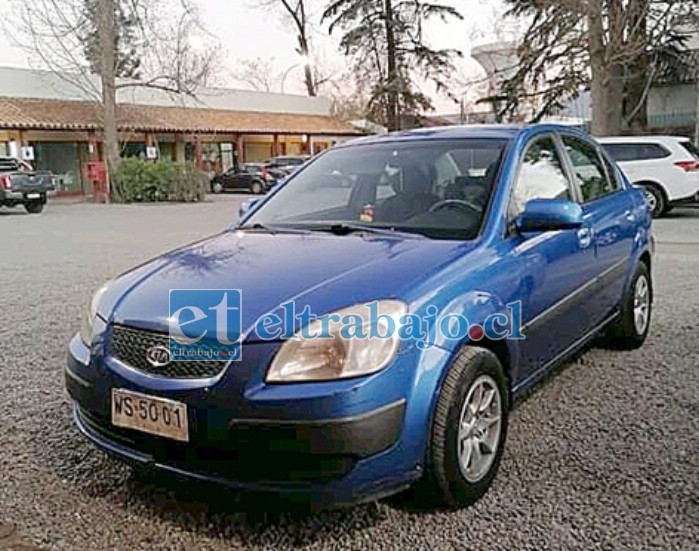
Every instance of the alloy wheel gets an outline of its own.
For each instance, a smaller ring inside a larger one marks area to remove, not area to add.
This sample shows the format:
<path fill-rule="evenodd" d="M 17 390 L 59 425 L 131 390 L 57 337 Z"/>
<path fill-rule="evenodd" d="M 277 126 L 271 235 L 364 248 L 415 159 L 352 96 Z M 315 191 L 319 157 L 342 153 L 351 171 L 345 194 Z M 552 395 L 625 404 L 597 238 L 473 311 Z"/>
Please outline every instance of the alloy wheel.
<path fill-rule="evenodd" d="M 647 278 L 643 275 L 641 275 L 636 282 L 634 290 L 634 304 L 633 308 L 634 312 L 634 324 L 637 334 L 642 335 L 646 332 L 649 319 L 650 301 L 650 291 Z"/>
<path fill-rule="evenodd" d="M 482 375 L 474 381 L 468 392 L 461 411 L 459 423 L 458 437 L 459 467 L 464 478 L 471 483 L 477 482 L 483 478 L 489 470 L 497 454 L 502 423 L 501 399 L 497 384 L 493 378 L 488 375 Z"/>
<path fill-rule="evenodd" d="M 646 198 L 650 211 L 654 213 L 657 207 L 657 200 L 655 194 L 650 191 L 646 190 L 645 193 Z"/>

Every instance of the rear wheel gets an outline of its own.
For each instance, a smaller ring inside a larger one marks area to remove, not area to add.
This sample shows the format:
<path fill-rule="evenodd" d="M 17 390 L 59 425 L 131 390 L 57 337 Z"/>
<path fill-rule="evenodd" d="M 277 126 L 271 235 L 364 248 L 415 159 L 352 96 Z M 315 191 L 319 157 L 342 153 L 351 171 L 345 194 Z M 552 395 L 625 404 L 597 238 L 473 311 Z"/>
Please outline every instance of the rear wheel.
<path fill-rule="evenodd" d="M 643 184 L 644 189 L 647 201 L 653 217 L 656 218 L 660 217 L 668 211 L 667 201 L 662 190 L 655 186 L 650 184 Z"/>
<path fill-rule="evenodd" d="M 26 211 L 30 214 L 38 214 L 42 212 L 45 204 L 41 201 L 33 201 L 24 204 Z"/>
<path fill-rule="evenodd" d="M 503 368 L 496 356 L 489 350 L 477 347 L 466 347 L 460 352 L 450 368 L 440 392 L 434 414 L 427 470 L 421 489 L 431 501 L 456 507 L 472 504 L 487 492 L 496 474 L 503 451 L 507 428 L 509 405 L 509 396 L 507 382 Z"/>
<path fill-rule="evenodd" d="M 257 195 L 262 193 L 264 188 L 263 184 L 259 181 L 255 180 L 257 181 L 253 181 L 250 185 L 250 192 Z"/>
<path fill-rule="evenodd" d="M 651 275 L 646 264 L 641 262 L 638 266 L 627 290 L 622 300 L 620 315 L 608 328 L 607 334 L 611 347 L 628 350 L 639 348 L 644 342 L 649 331 L 652 309 L 653 292 Z"/>

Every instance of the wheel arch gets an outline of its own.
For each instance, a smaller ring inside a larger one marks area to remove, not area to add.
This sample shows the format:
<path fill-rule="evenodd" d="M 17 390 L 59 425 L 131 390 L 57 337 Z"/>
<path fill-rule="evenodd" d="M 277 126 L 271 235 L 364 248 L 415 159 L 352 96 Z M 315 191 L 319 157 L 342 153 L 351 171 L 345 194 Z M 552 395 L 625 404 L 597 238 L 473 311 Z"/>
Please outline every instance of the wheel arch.
<path fill-rule="evenodd" d="M 664 186 L 660 182 L 653 180 L 648 179 L 644 179 L 633 183 L 633 185 L 638 186 L 650 186 L 655 188 L 659 190 L 662 194 L 666 204 L 668 204 L 670 200 L 669 199 L 668 194 Z"/>

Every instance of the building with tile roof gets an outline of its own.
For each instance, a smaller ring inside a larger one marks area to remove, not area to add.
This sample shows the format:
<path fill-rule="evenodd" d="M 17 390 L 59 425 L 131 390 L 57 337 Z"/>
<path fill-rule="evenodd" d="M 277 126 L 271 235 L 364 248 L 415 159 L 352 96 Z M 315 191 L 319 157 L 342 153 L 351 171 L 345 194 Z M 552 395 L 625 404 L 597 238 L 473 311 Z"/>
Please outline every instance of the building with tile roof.
<path fill-rule="evenodd" d="M 312 154 L 363 133 L 331 115 L 331 105 L 329 99 L 218 88 L 203 88 L 193 97 L 184 97 L 142 87 L 119 89 L 117 112 L 119 136 L 124 156 L 148 156 L 177 161 L 194 161 L 206 172 L 224 171 L 235 163 L 262 161 L 276 155 Z M 92 185 L 87 176 L 87 162 L 101 160 L 101 129 L 100 110 L 95 98 L 99 97 L 98 81 L 82 79 L 76 75 L 57 75 L 50 72 L 0 67 L 0 155 L 24 156 L 38 169 L 52 170 L 57 176 L 59 193 L 92 193 Z"/>

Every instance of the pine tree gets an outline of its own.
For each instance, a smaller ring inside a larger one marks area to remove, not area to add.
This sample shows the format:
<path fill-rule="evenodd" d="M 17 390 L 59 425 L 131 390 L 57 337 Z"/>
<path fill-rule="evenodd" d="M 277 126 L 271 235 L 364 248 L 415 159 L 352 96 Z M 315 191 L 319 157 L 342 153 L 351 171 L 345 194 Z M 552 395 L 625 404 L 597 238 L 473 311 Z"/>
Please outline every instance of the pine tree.
<path fill-rule="evenodd" d="M 323 21 L 330 20 L 330 33 L 336 30 L 343 30 L 340 47 L 344 54 L 352 59 L 355 72 L 359 81 L 369 88 L 369 110 L 376 121 L 394 130 L 410 125 L 410 119 L 432 107 L 430 99 L 418 89 L 415 82 L 418 76 L 434 83 L 439 91 L 446 91 L 446 80 L 453 70 L 453 58 L 462 54 L 456 49 L 434 49 L 428 45 L 423 34 L 423 23 L 433 17 L 446 21 L 452 18 L 462 19 L 460 13 L 451 7 L 420 0 L 333 0 L 326 8 L 323 14 Z"/>
<path fill-rule="evenodd" d="M 138 41 L 139 32 L 138 27 L 139 22 L 137 15 L 133 11 L 127 0 L 118 0 L 114 2 L 115 12 L 114 21 L 116 29 L 116 34 L 114 47 L 115 55 L 115 77 L 136 79 L 140 78 L 141 58 L 140 45 Z M 84 7 L 86 26 L 86 32 L 82 39 L 84 54 L 94 74 L 100 74 L 100 38 L 98 32 L 98 20 L 97 20 L 99 0 L 84 0 Z"/>
<path fill-rule="evenodd" d="M 577 96 L 583 88 L 591 91 L 593 111 L 592 132 L 597 135 L 612 135 L 620 133 L 624 127 L 640 129 L 645 126 L 647 93 L 653 83 L 681 78 L 696 63 L 684 48 L 691 29 L 696 29 L 699 10 L 699 0 L 505 0 L 509 7 L 508 16 L 525 18 L 529 22 L 518 50 L 519 62 L 512 77 L 504 81 L 501 97 L 503 101 L 500 114 L 514 116 L 528 110 L 531 119 L 536 120 L 561 108 L 566 100 Z"/>

